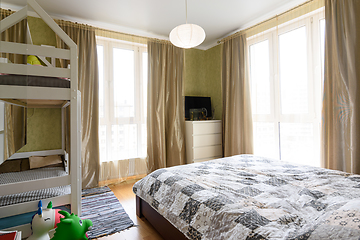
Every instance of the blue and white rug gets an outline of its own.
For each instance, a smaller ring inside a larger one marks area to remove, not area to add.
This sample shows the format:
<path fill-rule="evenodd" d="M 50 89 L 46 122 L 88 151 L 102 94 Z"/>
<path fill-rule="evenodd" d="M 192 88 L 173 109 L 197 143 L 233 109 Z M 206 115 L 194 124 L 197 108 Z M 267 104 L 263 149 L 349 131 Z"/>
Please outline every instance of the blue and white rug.
<path fill-rule="evenodd" d="M 84 189 L 82 192 L 82 214 L 81 218 L 86 219 L 90 219 L 93 223 L 93 227 L 88 233 L 88 238 L 91 239 L 97 238 L 112 234 L 129 228 L 135 225 L 134 224 L 110 188 L 106 187 L 98 187 L 100 188 Z"/>

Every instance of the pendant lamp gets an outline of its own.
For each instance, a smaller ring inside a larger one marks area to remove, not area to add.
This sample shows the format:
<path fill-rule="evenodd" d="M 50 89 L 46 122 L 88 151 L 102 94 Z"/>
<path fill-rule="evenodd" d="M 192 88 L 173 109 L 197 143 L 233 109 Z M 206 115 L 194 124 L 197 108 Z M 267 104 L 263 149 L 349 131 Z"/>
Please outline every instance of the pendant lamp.
<path fill-rule="evenodd" d="M 195 24 L 188 24 L 187 21 L 187 0 L 185 0 L 186 6 L 186 24 L 183 24 L 176 27 L 170 32 L 169 38 L 171 43 L 176 46 L 182 48 L 191 48 L 195 47 L 199 45 L 204 41 L 205 37 L 205 31 L 199 26 Z"/>

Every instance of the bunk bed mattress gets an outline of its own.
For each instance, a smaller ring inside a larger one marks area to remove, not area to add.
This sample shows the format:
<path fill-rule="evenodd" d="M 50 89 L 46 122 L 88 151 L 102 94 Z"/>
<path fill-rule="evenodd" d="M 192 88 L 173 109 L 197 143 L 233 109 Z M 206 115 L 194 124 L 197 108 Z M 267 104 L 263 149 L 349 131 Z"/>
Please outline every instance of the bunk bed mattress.
<path fill-rule="evenodd" d="M 0 85 L 6 85 L 27 86 L 33 86 L 44 87 L 65 88 L 70 88 L 70 82 L 68 79 L 64 79 L 53 77 L 35 76 L 17 75 L 11 74 L 9 75 L 0 75 Z"/>
<path fill-rule="evenodd" d="M 32 191 L 24 192 L 16 194 L 0 196 L 0 207 L 3 206 L 31 201 L 41 200 L 43 199 L 55 197 L 71 193 L 71 189 L 70 185 L 66 186 L 62 186 Z M 20 172 L 16 172 L 6 173 L 0 174 L 0 185 L 5 184 L 42 179 L 46 178 L 63 176 L 67 175 L 63 167 L 51 167 L 47 168 L 42 168 L 25 171 Z"/>
<path fill-rule="evenodd" d="M 186 236 L 190 239 L 305 239 L 311 240 L 320 239 L 351 239 L 358 240 L 360 236 L 360 176 L 326 169 L 300 165 L 249 155 L 239 155 L 205 162 L 160 169 L 155 171 L 136 183 L 133 188 L 134 193 L 146 202 Z"/>

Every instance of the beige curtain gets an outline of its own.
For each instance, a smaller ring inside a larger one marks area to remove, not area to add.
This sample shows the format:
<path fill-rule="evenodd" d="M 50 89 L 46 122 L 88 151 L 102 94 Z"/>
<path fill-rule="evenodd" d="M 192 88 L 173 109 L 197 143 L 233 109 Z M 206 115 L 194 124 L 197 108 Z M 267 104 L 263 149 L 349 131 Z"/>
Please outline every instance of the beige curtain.
<path fill-rule="evenodd" d="M 134 158 L 130 159 L 127 159 L 101 162 L 100 169 L 100 186 L 120 183 L 135 179 L 139 179 L 146 176 L 147 170 L 147 163 L 146 158 Z"/>
<path fill-rule="evenodd" d="M 4 138 L 4 158 L 5 160 L 14 154 L 18 150 L 26 144 L 26 108 L 5 103 L 5 115 Z M 1 41 L 4 41 L 20 43 L 26 43 L 26 39 L 27 23 L 26 19 L 22 20 L 22 21 L 1 33 Z M 22 64 L 26 63 L 26 56 L 17 54 L 1 53 L 1 57 L 9 59 L 13 63 Z M 0 9 L 0 18 L 1 20 L 9 16 L 15 12 L 8 10 Z"/>
<path fill-rule="evenodd" d="M 239 154 L 253 153 L 253 135 L 250 91 L 247 64 L 246 37 L 244 34 L 224 41 L 222 48 L 222 86 L 223 108 L 223 143 L 224 155 L 225 157 Z"/>
<path fill-rule="evenodd" d="M 82 144 L 81 148 L 82 170 L 82 188 L 98 187 L 99 177 L 99 140 L 98 135 L 99 115 L 98 96 L 98 68 L 95 32 L 93 28 L 85 25 L 59 20 L 57 22 L 62 29 L 67 33 L 78 46 L 78 87 L 81 93 L 81 134 Z M 66 48 L 64 43 L 57 35 L 57 48 Z M 62 60 L 61 63 L 62 67 L 66 67 L 68 62 Z"/>
<path fill-rule="evenodd" d="M 18 43 L 26 43 L 27 25 L 27 20 L 25 19 L 20 22 L 4 31 L 1 35 L 1 41 L 15 42 Z M 1 57 L 7 58 L 8 59 L 13 63 L 24 64 L 27 62 L 26 57 L 25 55 L 16 54 L 2 53 L 1 52 Z M 10 10 L 0 9 L 0 18 L 1 20 L 16 12 Z"/>
<path fill-rule="evenodd" d="M 322 153 L 323 167 L 340 170 L 348 172 L 360 174 L 360 69 L 359 65 L 360 61 L 360 1 L 356 0 L 326 0 L 325 5 L 325 64 L 324 87 L 322 137 Z"/>
<path fill-rule="evenodd" d="M 27 123 L 26 108 L 9 104 L 5 104 L 5 115 L 4 138 L 4 158 L 5 160 L 12 156 L 15 153 L 26 144 L 26 129 Z"/>
<path fill-rule="evenodd" d="M 185 154 L 185 130 L 184 107 L 182 92 L 183 71 L 184 59 L 184 50 L 176 47 L 169 43 L 165 42 L 156 42 L 148 41 L 148 84 L 147 133 L 148 173 L 160 168 L 178 165 L 186 163 Z"/>

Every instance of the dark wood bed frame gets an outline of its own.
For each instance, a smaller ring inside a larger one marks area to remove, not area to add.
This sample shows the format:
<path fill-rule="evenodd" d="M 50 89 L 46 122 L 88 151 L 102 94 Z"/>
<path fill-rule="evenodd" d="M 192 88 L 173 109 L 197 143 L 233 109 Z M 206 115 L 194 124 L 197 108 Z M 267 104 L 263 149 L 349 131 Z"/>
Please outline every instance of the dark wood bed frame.
<path fill-rule="evenodd" d="M 141 197 L 136 196 L 136 215 L 141 218 L 142 217 L 146 218 L 148 221 L 165 240 L 188 240 L 188 238 L 181 232 L 176 228 L 167 220 L 162 216 L 155 210 L 146 202 L 140 198 Z"/>

